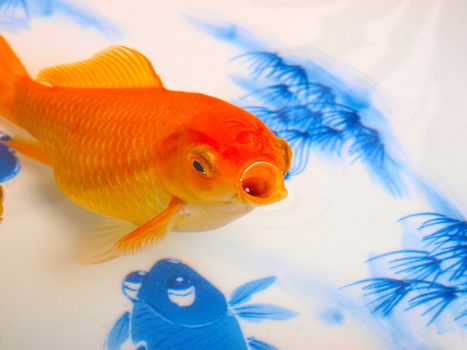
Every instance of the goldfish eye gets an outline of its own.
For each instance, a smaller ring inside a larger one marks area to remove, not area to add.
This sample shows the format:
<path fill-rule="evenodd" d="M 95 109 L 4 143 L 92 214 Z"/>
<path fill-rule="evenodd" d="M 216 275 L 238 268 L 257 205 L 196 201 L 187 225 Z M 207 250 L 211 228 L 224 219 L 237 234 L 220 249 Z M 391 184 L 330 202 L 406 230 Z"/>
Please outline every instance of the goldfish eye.
<path fill-rule="evenodd" d="M 206 175 L 206 171 L 203 166 L 199 161 L 195 160 L 193 160 L 192 164 L 195 170 L 205 175 Z"/>
<path fill-rule="evenodd" d="M 189 160 L 192 167 L 199 173 L 207 177 L 211 177 L 215 171 L 215 163 L 214 152 L 207 147 L 204 146 L 194 150 L 191 152 Z"/>

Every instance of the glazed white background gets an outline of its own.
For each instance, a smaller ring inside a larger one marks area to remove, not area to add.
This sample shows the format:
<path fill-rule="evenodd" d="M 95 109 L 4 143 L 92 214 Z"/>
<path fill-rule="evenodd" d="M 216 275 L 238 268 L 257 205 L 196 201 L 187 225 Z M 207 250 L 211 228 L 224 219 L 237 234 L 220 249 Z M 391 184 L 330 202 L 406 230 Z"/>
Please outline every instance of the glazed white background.
<path fill-rule="evenodd" d="M 290 196 L 284 202 L 259 210 L 221 229 L 205 233 L 172 233 L 162 242 L 146 253 L 94 266 L 81 266 L 70 259 L 69 248 L 72 237 L 90 229 L 100 218 L 74 205 L 56 189 L 49 169 L 22 157 L 22 172 L 6 185 L 5 219 L 0 228 L 0 349 L 100 349 L 113 323 L 130 305 L 120 290 L 121 281 L 131 271 L 150 268 L 160 258 L 178 258 L 191 266 L 228 296 L 239 284 L 270 275 L 278 275 L 278 282 L 267 291 L 255 297 L 258 302 L 268 302 L 295 310 L 301 314 L 294 320 L 253 324 L 240 321 L 245 336 L 254 336 L 283 349 L 386 349 L 388 334 L 380 334 L 370 319 L 360 319 L 344 312 L 345 322 L 340 327 L 324 324 L 317 316 L 323 308 L 336 306 L 322 287 L 333 289 L 369 276 L 365 261 L 371 253 L 381 253 L 401 248 L 401 229 L 394 221 L 405 215 L 430 209 L 420 198 L 394 200 L 370 180 L 362 166 L 330 163 L 313 157 L 306 172 L 288 182 Z M 137 1 L 104 0 L 87 2 L 95 11 L 118 24 L 124 33 L 123 39 L 110 40 L 91 29 L 84 29 L 60 16 L 47 20 L 33 20 L 29 31 L 5 35 L 32 74 L 45 67 L 87 57 L 110 44 L 121 43 L 139 50 L 149 57 L 167 88 L 201 92 L 231 100 L 243 94 L 228 78 L 227 63 L 238 51 L 197 31 L 182 17 L 182 13 L 218 13 L 256 33 L 260 38 L 278 45 L 278 50 L 316 50 L 346 66 L 342 74 L 360 74 L 374 89 L 375 103 L 383 110 L 404 153 L 399 155 L 437 186 L 463 211 L 467 206 L 467 109 L 465 94 L 467 83 L 467 5 L 463 0 L 397 1 L 348 0 L 234 1 Z M 457 329 L 439 336 L 436 326 L 426 330 L 417 310 L 405 315 L 412 336 L 433 349 L 461 349 L 466 341 Z M 1 129 L 16 135 L 16 128 L 0 120 Z M 356 304 L 363 305 L 358 293 L 349 292 Z"/>

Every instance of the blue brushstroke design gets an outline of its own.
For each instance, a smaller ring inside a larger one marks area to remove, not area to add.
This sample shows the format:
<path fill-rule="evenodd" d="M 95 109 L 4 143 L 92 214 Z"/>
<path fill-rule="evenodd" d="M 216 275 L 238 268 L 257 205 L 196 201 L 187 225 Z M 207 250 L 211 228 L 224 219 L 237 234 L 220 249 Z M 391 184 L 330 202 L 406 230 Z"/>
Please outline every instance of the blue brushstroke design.
<path fill-rule="evenodd" d="M 264 320 L 286 320 L 295 317 L 296 313 L 278 306 L 273 305 L 269 304 L 250 304 L 252 305 L 238 306 L 234 307 L 233 310 L 235 315 L 241 318 L 251 322 L 260 322 Z"/>
<path fill-rule="evenodd" d="M 395 197 L 420 194 L 435 211 L 456 218 L 462 218 L 462 213 L 432 184 L 413 170 L 403 157 L 404 153 L 392 135 L 389 124 L 382 112 L 374 106 L 375 93 L 374 88 L 361 77 L 352 72 L 345 79 L 311 59 L 307 58 L 308 53 L 280 54 L 268 44 L 258 39 L 254 34 L 216 14 L 208 16 L 191 14 L 184 16 L 193 26 L 212 37 L 225 42 L 239 49 L 243 52 L 232 60 L 232 64 L 240 65 L 240 72 L 231 76 L 232 80 L 248 93 L 234 102 L 257 116 L 278 135 L 286 139 L 292 147 L 294 155 L 292 167 L 287 177 L 299 174 L 306 170 L 311 154 L 324 155 L 330 159 L 345 159 L 352 163 L 359 163 L 366 167 L 369 177 Z M 337 67 L 341 69 L 342 64 L 335 62 Z M 345 67 L 344 71 L 348 74 L 349 68 Z M 332 61 L 329 57 L 325 57 L 326 61 Z M 321 61 L 324 55 L 318 54 Z"/>
<path fill-rule="evenodd" d="M 122 36 L 121 31 L 112 23 L 86 9 L 82 6 L 76 5 L 70 1 L 64 0 L 0 0 L 0 28 L 12 31 L 20 31 L 29 28 L 32 18 L 50 18 L 56 15 L 60 14 L 68 18 L 79 25 L 84 28 L 92 28 L 98 31 L 102 34 L 110 38 L 117 38 Z"/>
<path fill-rule="evenodd" d="M 0 132 L 0 183 L 5 182 L 15 177 L 18 173 L 20 169 L 20 164 L 15 154 L 15 152 L 5 145 L 1 143 L 1 141 L 6 141 L 10 139 L 10 137 L 4 133 Z"/>
<path fill-rule="evenodd" d="M 330 325 L 335 325 L 339 326 L 345 323 L 345 317 L 341 311 L 337 308 L 326 308 L 319 313 L 319 318 L 324 322 Z"/>
<path fill-rule="evenodd" d="M 187 16 L 188 20 L 196 27 L 216 38 L 225 41 L 238 47 L 245 52 L 233 59 L 233 63 L 240 65 L 242 73 L 232 75 L 233 81 L 248 93 L 234 102 L 260 118 L 276 135 L 285 139 L 291 145 L 294 155 L 292 167 L 288 176 L 298 175 L 304 171 L 313 152 L 333 157 L 348 159 L 350 163 L 359 162 L 366 167 L 370 176 L 394 196 L 399 197 L 407 193 L 401 162 L 391 154 L 387 144 L 394 143 L 381 112 L 371 105 L 371 95 L 366 88 L 359 91 L 349 87 L 340 79 L 321 66 L 309 60 L 303 60 L 292 57 L 289 59 L 270 49 L 245 30 L 231 23 L 203 19 L 199 17 Z"/>
<path fill-rule="evenodd" d="M 233 307 L 246 302 L 250 300 L 253 295 L 266 289 L 276 282 L 276 277 L 272 276 L 250 282 L 243 285 L 234 290 L 231 297 L 229 301 L 229 305 Z"/>
<path fill-rule="evenodd" d="M 425 250 L 412 250 L 408 249 L 390 252 L 372 258 L 368 262 L 384 259 L 392 276 L 388 277 L 378 277 L 367 279 L 354 283 L 354 285 L 363 285 L 364 296 L 373 298 L 369 303 L 374 313 L 380 313 L 384 316 L 390 315 L 396 307 L 405 301 L 406 305 L 405 310 L 421 307 L 426 308 L 421 316 L 430 316 L 426 325 L 431 324 L 446 311 L 450 310 L 453 319 L 463 327 L 467 327 L 467 221 L 449 217 L 438 213 L 419 213 L 402 218 L 400 222 L 423 217 L 424 221 L 419 226 L 417 231 L 425 233 L 420 240 L 424 245 Z"/>
<path fill-rule="evenodd" d="M 364 329 L 366 339 L 373 344 L 373 348 L 422 350 L 439 348 L 435 342 L 428 342 L 420 329 L 416 335 L 410 330 L 413 320 L 402 319 L 399 315 L 391 315 L 391 317 L 376 317 L 360 304 L 359 300 L 344 293 L 342 289 L 331 283 L 329 274 L 325 271 L 313 273 L 309 266 L 298 263 L 292 263 L 274 255 L 259 252 L 252 247 L 246 246 L 240 241 L 232 239 L 228 243 L 233 253 L 241 268 L 253 268 L 257 273 L 262 274 L 272 271 L 281 276 L 281 285 L 291 299 L 300 300 L 302 310 L 317 308 L 315 303 L 318 299 L 328 308 L 341 313 L 344 318 L 354 325 L 358 325 Z M 322 321 L 322 317 L 318 313 L 317 317 Z M 308 316 L 304 312 L 303 317 Z"/>
<path fill-rule="evenodd" d="M 130 335 L 130 331 L 129 327 L 130 321 L 130 312 L 125 312 L 117 321 L 111 330 L 105 343 L 104 347 L 108 349 L 119 349 L 121 345 L 125 343 L 129 339 Z"/>
<path fill-rule="evenodd" d="M 382 112 L 373 106 L 372 100 L 373 96 L 372 89 L 359 82 L 357 86 L 350 84 L 312 60 L 297 56 L 280 54 L 258 39 L 250 32 L 228 21 L 216 19 L 190 15 L 186 17 L 195 27 L 215 38 L 235 46 L 244 52 L 232 60 L 233 64 L 241 65 L 243 73 L 232 75 L 233 81 L 248 93 L 234 102 L 257 116 L 279 136 L 285 138 L 293 148 L 294 162 L 289 176 L 299 174 L 305 170 L 312 153 L 323 154 L 331 158 L 348 158 L 352 164 L 358 162 L 365 165 L 370 176 L 393 196 L 420 194 L 448 228 L 428 237 L 422 243 L 430 243 L 426 250 L 415 248 L 391 252 L 370 260 L 390 259 L 388 267 L 393 277 L 376 277 L 360 281 L 354 284 L 361 284 L 369 297 L 373 297 L 371 304 L 373 311 L 389 316 L 397 305 L 407 301 L 407 309 L 426 307 L 424 315 L 429 316 L 428 325 L 449 309 L 455 313 L 454 320 L 464 322 L 467 317 L 465 294 L 467 283 L 464 278 L 467 261 L 465 253 L 467 247 L 464 235 L 447 233 L 452 229 L 459 230 L 465 221 L 461 211 L 424 178 L 415 172 L 402 158 L 403 153 L 392 136 L 389 126 Z"/>
<path fill-rule="evenodd" d="M 388 154 L 382 135 L 379 131 L 364 123 L 362 113 L 370 106 L 367 102 L 355 99 L 339 85 L 332 86 L 324 83 L 326 76 L 330 74 L 322 68 L 315 65 L 313 72 L 300 65 L 291 65 L 276 53 L 265 51 L 258 51 L 241 55 L 236 59 L 244 62 L 247 67 L 245 77 L 233 76 L 234 81 L 248 92 L 246 96 L 238 100 L 238 104 L 256 115 L 266 123 L 276 135 L 287 140 L 292 147 L 295 156 L 290 175 L 297 175 L 305 170 L 312 150 L 340 157 L 346 154 L 351 162 L 362 162 L 368 169 L 369 173 L 395 195 L 402 195 L 405 190 L 400 180 L 400 164 Z M 380 113 L 372 110 L 372 114 Z M 316 80 L 312 80 L 314 75 Z"/>
<path fill-rule="evenodd" d="M 132 310 L 123 314 L 117 321 L 109 333 L 104 347 L 111 350 L 121 349 L 124 344 L 129 343 L 141 349 L 217 349 L 276 349 L 275 347 L 254 338 L 245 339 L 237 319 L 244 319 L 255 322 L 266 320 L 284 320 L 294 317 L 297 313 L 271 304 L 245 304 L 255 294 L 268 288 L 276 281 L 276 277 L 269 277 L 250 282 L 236 289 L 229 304 L 223 294 L 215 287 L 190 267 L 175 259 L 165 259 L 156 263 L 148 272 L 140 271 L 130 273 L 125 279 L 122 285 L 122 290 L 132 303 Z"/>
<path fill-rule="evenodd" d="M 247 339 L 247 344 L 248 342 L 249 349 L 254 350 L 278 350 L 278 348 L 274 346 L 258 340 L 252 337 Z"/>

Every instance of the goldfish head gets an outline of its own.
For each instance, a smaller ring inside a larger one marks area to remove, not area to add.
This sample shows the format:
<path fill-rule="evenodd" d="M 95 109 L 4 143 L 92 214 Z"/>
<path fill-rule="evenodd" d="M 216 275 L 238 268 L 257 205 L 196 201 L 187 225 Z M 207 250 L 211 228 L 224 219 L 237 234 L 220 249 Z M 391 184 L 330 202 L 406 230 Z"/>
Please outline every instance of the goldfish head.
<path fill-rule="evenodd" d="M 241 109 L 241 114 L 233 117 L 217 118 L 211 118 L 203 124 L 198 120 L 184 130 L 180 130 L 169 136 L 160 151 L 159 168 L 161 172 L 161 177 L 166 188 L 172 195 L 188 203 L 201 204 L 223 204 L 236 202 L 249 206 L 257 206 L 270 204 L 281 200 L 286 197 L 287 191 L 284 186 L 284 176 L 290 168 L 292 154 L 289 146 L 285 140 L 276 137 L 259 119 Z"/>

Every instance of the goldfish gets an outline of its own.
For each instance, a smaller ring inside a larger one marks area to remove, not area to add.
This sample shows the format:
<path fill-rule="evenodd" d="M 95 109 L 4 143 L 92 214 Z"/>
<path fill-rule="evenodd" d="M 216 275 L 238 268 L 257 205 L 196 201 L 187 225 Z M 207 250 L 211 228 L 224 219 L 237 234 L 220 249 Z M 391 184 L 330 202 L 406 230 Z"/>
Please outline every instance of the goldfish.
<path fill-rule="evenodd" d="M 110 47 L 85 60 L 43 69 L 35 79 L 31 78 L 5 39 L 0 37 L 0 115 L 29 132 L 31 139 L 12 138 L 2 142 L 16 151 L 51 167 L 57 187 L 77 205 L 113 220 L 114 224 L 104 230 L 96 230 L 85 235 L 78 250 L 83 262 L 95 263 L 142 251 L 160 240 L 170 231 L 206 231 L 221 227 L 250 212 L 256 207 L 278 202 L 287 196 L 284 178 L 291 166 L 292 152 L 286 141 L 277 137 L 261 120 L 244 110 L 220 99 L 199 93 L 167 90 L 148 59 L 137 51 L 124 46 Z"/>

